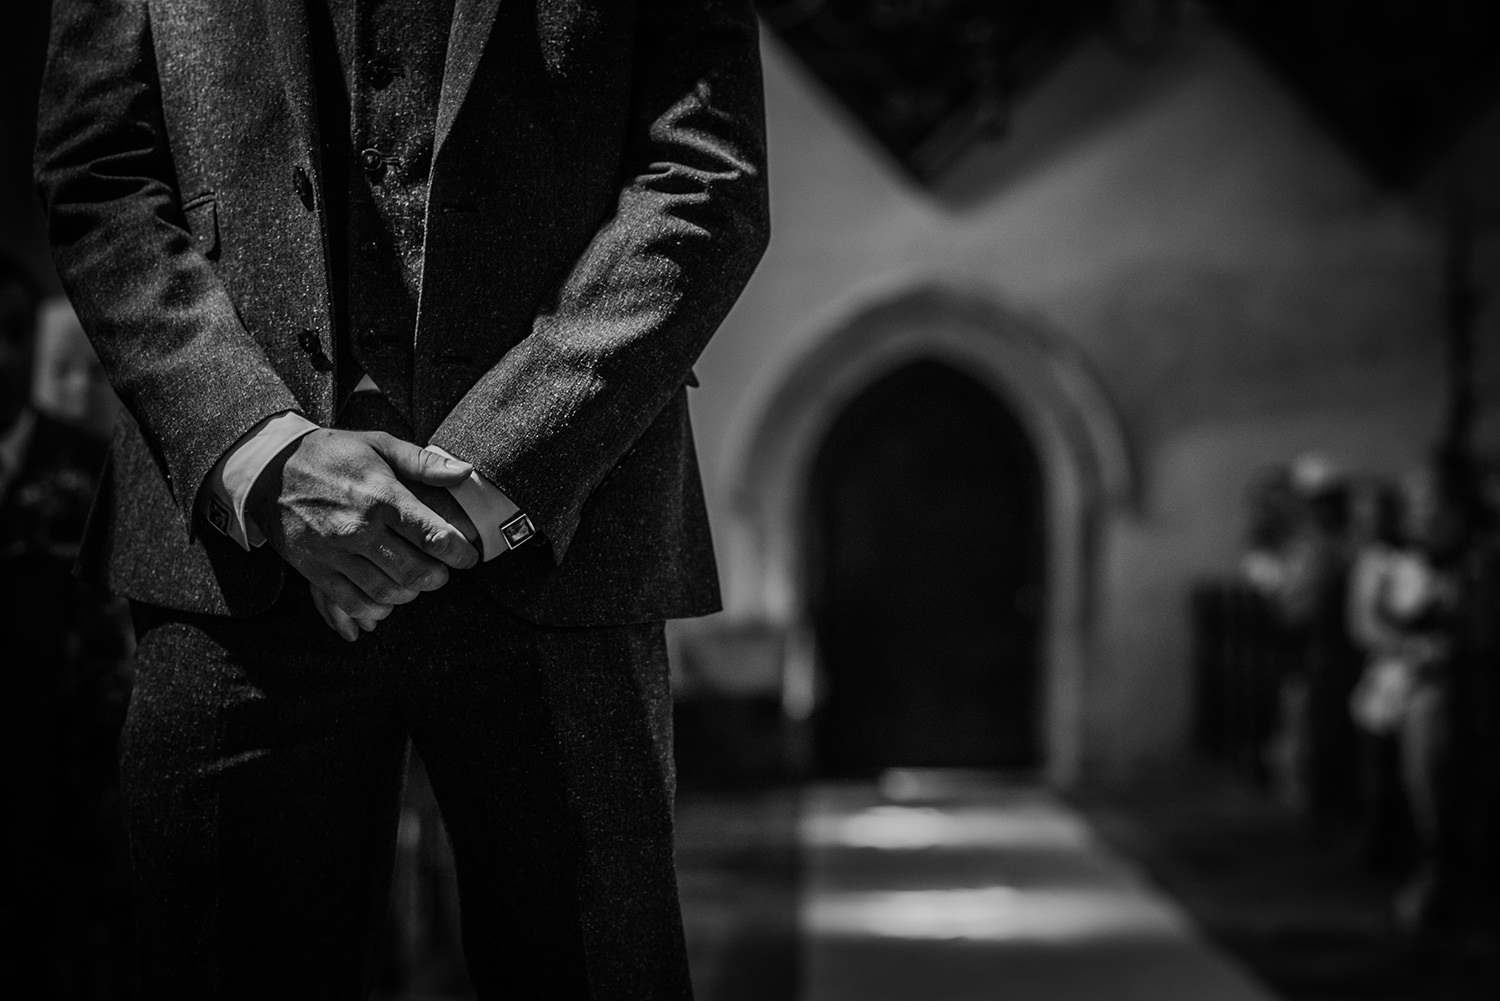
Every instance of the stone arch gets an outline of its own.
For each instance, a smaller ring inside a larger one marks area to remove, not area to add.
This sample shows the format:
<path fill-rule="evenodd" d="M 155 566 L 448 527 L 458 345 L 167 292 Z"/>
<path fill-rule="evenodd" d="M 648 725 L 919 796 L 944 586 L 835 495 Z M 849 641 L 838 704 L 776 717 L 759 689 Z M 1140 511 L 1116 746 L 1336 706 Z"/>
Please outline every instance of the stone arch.
<path fill-rule="evenodd" d="M 733 619 L 769 622 L 788 635 L 783 697 L 789 716 L 805 716 L 811 709 L 814 656 L 804 609 L 803 515 L 813 459 L 833 422 L 862 389 L 889 372 L 921 358 L 940 361 L 966 373 L 996 394 L 1016 415 L 1031 436 L 1041 464 L 1047 511 L 1046 602 L 1041 649 L 1043 744 L 1047 777 L 1060 785 L 1076 780 L 1084 766 L 1084 702 L 1095 576 L 1095 542 L 1104 512 L 1136 502 L 1136 472 L 1121 424 L 1099 381 L 1078 349 L 1037 320 L 1006 309 L 985 294 L 929 284 L 889 296 L 847 316 L 792 363 L 755 410 L 742 446 L 728 457 L 731 497 L 726 607 Z"/>

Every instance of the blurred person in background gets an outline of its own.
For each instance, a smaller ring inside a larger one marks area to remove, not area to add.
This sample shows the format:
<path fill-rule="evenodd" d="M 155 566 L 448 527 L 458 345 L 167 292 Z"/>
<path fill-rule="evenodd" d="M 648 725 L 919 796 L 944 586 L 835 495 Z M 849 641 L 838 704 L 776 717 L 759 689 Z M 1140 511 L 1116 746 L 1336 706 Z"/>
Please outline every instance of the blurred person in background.
<path fill-rule="evenodd" d="M 1353 681 L 1352 656 L 1344 623 L 1345 588 L 1350 557 L 1347 539 L 1347 488 L 1343 478 L 1326 459 L 1310 452 L 1263 482 L 1256 499 L 1252 537 L 1261 543 L 1246 560 L 1246 576 L 1263 597 L 1278 626 L 1285 651 L 1280 678 L 1276 727 L 1266 753 L 1274 792 L 1283 804 L 1320 821 L 1347 812 L 1350 764 L 1348 715 L 1344 707 Z"/>
<path fill-rule="evenodd" d="M 1380 786 L 1392 769 L 1380 759 L 1393 763 L 1401 802 L 1410 825 L 1414 862 L 1395 899 L 1395 917 L 1407 931 L 1427 930 L 1436 922 L 1451 886 L 1453 734 L 1451 696 L 1456 620 L 1463 597 L 1460 562 L 1463 552 L 1459 513 L 1437 467 L 1425 466 L 1407 475 L 1402 486 L 1402 512 L 1399 536 L 1386 525 L 1374 526 L 1351 571 L 1348 611 L 1350 633 L 1365 653 L 1366 665 L 1349 704 L 1356 723 L 1374 739 L 1376 809 L 1387 809 L 1389 791 Z"/>
<path fill-rule="evenodd" d="M 1247 498 L 1248 516 L 1247 535 L 1248 547 L 1240 565 L 1240 575 L 1250 587 L 1269 601 L 1282 588 L 1287 572 L 1285 554 L 1303 516 L 1303 504 L 1294 486 L 1290 465 L 1278 465 L 1261 473 L 1251 484 Z"/>
<path fill-rule="evenodd" d="M 37 410 L 63 422 L 106 438 L 110 434 L 120 404 L 109 384 L 101 364 L 70 303 L 64 297 L 52 297 L 43 302 L 38 309 L 36 354 L 33 378 L 33 404 Z"/>
<path fill-rule="evenodd" d="M 104 440 L 85 425 L 87 408 L 75 408 L 78 421 L 62 420 L 37 405 L 32 388 L 38 360 L 39 299 L 31 276 L 16 262 L 0 255 L 0 320 L 4 325 L 0 356 L 0 513 L 0 550 L 7 559 L 55 556 L 63 568 L 77 552 L 85 520 L 104 457 Z"/>
<path fill-rule="evenodd" d="M 128 630 L 122 607 L 77 580 L 71 572 L 104 456 L 104 441 L 91 431 L 55 417 L 33 404 L 32 379 L 38 352 L 39 295 L 28 273 L 14 261 L 0 254 L 0 629 L 4 637 L 6 802 L 15 893 L 6 900 L 2 935 L 41 987 L 37 996 L 65 999 L 122 998 L 130 981 L 133 942 L 127 857 L 119 798 L 115 750 L 129 693 Z"/>
<path fill-rule="evenodd" d="M 1378 659 L 1394 644 L 1383 615 L 1377 613 L 1385 579 L 1402 546 L 1403 509 L 1398 486 L 1380 477 L 1361 477 L 1351 484 L 1349 510 L 1349 543 L 1351 554 L 1346 614 L 1351 638 L 1363 661 L 1359 683 L 1359 699 L 1370 699 Z M 1409 824 L 1400 788 L 1395 711 L 1376 712 L 1367 720 L 1359 717 L 1374 708 L 1358 702 L 1351 692 L 1350 716 L 1356 723 L 1356 750 L 1359 760 L 1359 802 L 1358 821 L 1361 853 L 1368 868 L 1380 872 L 1399 866 L 1409 840 Z"/>

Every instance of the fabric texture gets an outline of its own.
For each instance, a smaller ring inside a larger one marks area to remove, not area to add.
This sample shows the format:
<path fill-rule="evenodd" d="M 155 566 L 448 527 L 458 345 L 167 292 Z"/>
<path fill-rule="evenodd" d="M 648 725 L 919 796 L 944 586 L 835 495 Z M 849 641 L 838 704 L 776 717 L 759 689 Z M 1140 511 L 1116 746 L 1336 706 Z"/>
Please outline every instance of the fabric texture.
<path fill-rule="evenodd" d="M 768 239 L 756 20 L 747 1 L 455 0 L 433 139 L 407 407 L 416 439 L 465 458 L 532 517 L 544 538 L 471 572 L 477 584 L 522 618 L 555 625 L 609 624 L 705 613 L 718 608 L 717 581 L 684 390 L 694 361 L 747 280 Z M 319 123 L 308 8 L 301 0 L 222 0 L 210 16 L 189 0 L 57 0 L 39 124 L 38 171 L 59 272 L 126 409 L 83 557 L 86 572 L 126 597 L 188 611 L 247 615 L 271 606 L 286 576 L 274 553 L 247 553 L 193 521 L 198 492 L 218 458 L 262 419 L 289 409 L 327 425 L 337 405 L 344 317 L 336 310 L 330 191 L 338 187 Z"/>
<path fill-rule="evenodd" d="M 127 412 L 114 436 L 80 558 L 84 573 L 135 602 L 139 666 L 121 758 L 138 880 L 148 991 L 153 998 L 359 997 L 369 979 L 407 735 L 422 751 L 458 857 L 467 959 L 480 996 L 665 999 L 690 996 L 671 858 L 670 706 L 660 619 L 715 610 L 719 595 L 686 399 L 694 361 L 746 282 L 768 239 L 756 19 L 748 0 L 454 0 L 446 47 L 423 46 L 424 77 L 380 82 L 381 37 L 339 27 L 354 0 L 56 0 L 38 129 L 37 171 L 59 274 Z M 325 426 L 379 427 L 464 458 L 529 514 L 544 537 L 453 578 L 348 645 L 316 618 L 305 585 L 268 546 L 247 553 L 195 515 L 210 470 L 248 430 L 286 410 Z M 369 315 L 378 330 L 362 341 L 354 307 L 379 279 L 355 264 L 370 223 L 394 238 L 374 251 L 394 300 Z M 360 414 L 354 386 L 370 373 L 394 412 Z M 366 100 L 408 85 L 407 99 L 380 110 Z M 430 67 L 441 57 L 442 79 L 433 108 Z M 347 74 L 330 89 L 329 50 Z M 422 201 L 420 238 L 410 226 L 414 201 Z"/>
<path fill-rule="evenodd" d="M 691 997 L 672 855 L 671 696 L 662 623 L 551 629 L 514 617 L 464 576 L 394 613 L 353 644 L 338 638 L 317 616 L 305 585 L 287 588 L 269 611 L 239 618 L 188 613 L 135 603 L 136 680 L 121 744 L 121 781 L 127 804 L 141 944 L 140 974 L 148 996 L 165 1001 L 356 998 L 367 997 L 377 965 L 408 739 L 422 755 L 456 856 L 466 964 L 479 999 L 521 998 L 654 1000 Z M 341 408 L 338 427 L 405 434 L 405 418 L 381 394 L 357 392 Z"/>
<path fill-rule="evenodd" d="M 319 622 L 304 589 L 289 589 L 269 612 L 239 620 L 137 606 L 137 674 L 122 746 L 122 781 L 129 804 L 145 991 L 153 1000 L 365 998 L 377 971 L 408 733 L 432 781 L 455 852 L 467 964 L 479 998 L 664 999 L 691 997 L 672 860 L 670 732 L 671 705 L 661 624 L 573 629 L 540 628 L 508 614 L 467 583 L 455 583 L 394 615 L 353 645 L 338 638 Z"/>
<path fill-rule="evenodd" d="M 414 331 L 421 293 L 427 206 L 434 141 L 454 0 L 316 0 L 308 6 L 324 167 L 332 191 L 342 192 L 330 220 L 336 314 L 343 316 L 339 382 L 346 387 L 366 373 L 410 424 Z"/>

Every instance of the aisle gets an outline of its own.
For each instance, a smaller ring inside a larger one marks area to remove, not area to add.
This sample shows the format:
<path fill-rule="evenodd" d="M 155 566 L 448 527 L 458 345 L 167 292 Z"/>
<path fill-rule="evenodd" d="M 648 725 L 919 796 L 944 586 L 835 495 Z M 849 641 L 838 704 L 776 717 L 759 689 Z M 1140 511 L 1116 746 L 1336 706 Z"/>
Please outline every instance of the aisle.
<path fill-rule="evenodd" d="M 1233 961 L 1201 936 L 1178 908 L 1155 892 L 1135 868 L 1096 838 L 1078 815 L 1048 792 L 976 774 L 909 771 L 888 774 L 878 790 L 873 783 L 819 784 L 805 791 L 800 829 L 802 847 L 800 1001 L 1251 1001 L 1273 1001 L 1273 997 Z"/>

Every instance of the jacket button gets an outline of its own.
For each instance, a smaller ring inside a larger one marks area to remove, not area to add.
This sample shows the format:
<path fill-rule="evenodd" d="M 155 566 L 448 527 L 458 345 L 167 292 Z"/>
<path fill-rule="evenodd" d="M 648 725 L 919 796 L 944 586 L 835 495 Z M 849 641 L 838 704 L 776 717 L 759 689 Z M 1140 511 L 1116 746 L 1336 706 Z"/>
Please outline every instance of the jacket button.
<path fill-rule="evenodd" d="M 378 149 L 368 148 L 361 151 L 359 155 L 360 162 L 363 168 L 367 173 L 374 174 L 380 171 L 384 165 L 384 156 Z"/>
<path fill-rule="evenodd" d="M 323 348 L 318 334 L 310 329 L 303 329 L 298 335 L 298 343 L 308 356 L 310 363 L 315 370 L 321 372 L 332 371 L 333 365 Z"/>
<path fill-rule="evenodd" d="M 303 166 L 299 165 L 293 169 L 293 183 L 294 189 L 299 199 L 307 210 L 311 211 L 315 204 L 313 184 L 307 171 Z"/>

